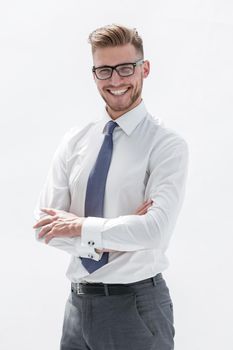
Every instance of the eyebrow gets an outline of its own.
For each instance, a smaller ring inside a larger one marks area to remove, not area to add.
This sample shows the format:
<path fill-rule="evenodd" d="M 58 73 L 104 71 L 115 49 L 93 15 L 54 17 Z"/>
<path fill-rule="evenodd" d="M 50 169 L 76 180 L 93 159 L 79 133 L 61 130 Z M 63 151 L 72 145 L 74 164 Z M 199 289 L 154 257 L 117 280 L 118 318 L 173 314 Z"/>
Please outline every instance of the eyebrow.
<path fill-rule="evenodd" d="M 121 65 L 133 64 L 135 62 L 123 62 L 125 63 L 120 63 L 114 66 L 106 65 L 99 66 L 97 67 L 93 66 L 93 68 L 97 69 L 98 68 L 114 68 Z"/>

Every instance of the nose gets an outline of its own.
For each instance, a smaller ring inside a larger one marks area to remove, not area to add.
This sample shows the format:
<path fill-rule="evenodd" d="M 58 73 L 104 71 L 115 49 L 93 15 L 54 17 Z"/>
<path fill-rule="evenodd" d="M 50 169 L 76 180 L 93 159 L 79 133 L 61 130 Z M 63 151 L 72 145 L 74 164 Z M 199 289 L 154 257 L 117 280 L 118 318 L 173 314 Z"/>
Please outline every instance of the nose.
<path fill-rule="evenodd" d="M 112 85 L 118 86 L 123 80 L 124 78 L 119 75 L 115 69 L 114 69 L 112 74 L 111 81 Z"/>

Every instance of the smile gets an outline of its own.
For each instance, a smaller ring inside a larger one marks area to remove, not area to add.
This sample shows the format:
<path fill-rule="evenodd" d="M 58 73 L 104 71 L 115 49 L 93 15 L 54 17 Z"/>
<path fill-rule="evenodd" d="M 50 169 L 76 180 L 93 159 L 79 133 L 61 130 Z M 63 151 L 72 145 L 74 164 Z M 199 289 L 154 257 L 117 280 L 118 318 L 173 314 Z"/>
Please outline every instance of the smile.
<path fill-rule="evenodd" d="M 127 89 L 115 90 L 108 90 L 110 89 L 106 90 L 113 95 L 115 96 L 119 96 L 125 94 L 129 89 L 128 87 Z"/>

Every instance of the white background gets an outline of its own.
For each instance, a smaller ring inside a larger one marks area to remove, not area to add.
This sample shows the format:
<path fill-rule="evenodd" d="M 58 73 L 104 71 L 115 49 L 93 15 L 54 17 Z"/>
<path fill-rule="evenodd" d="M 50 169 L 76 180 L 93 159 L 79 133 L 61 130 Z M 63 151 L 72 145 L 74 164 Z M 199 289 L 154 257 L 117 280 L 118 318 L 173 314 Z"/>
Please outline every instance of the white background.
<path fill-rule="evenodd" d="M 143 98 L 150 113 L 162 119 L 165 125 L 178 131 L 189 143 L 190 157 L 189 174 L 185 201 L 168 252 L 170 267 L 164 273 L 174 304 L 177 350 L 233 349 L 232 320 L 233 305 L 232 268 L 232 188 L 233 170 L 232 166 L 233 58 L 233 3 L 229 0 L 166 0 L 120 1 L 112 3 L 108 1 L 58 1 L 52 0 L 30 1 L 2 0 L 0 7 L 0 114 L 1 205 L 0 283 L 0 348 L 4 350 L 21 349 L 25 350 L 58 349 L 63 319 L 64 305 L 69 293 L 70 284 L 65 275 L 70 256 L 63 252 L 36 242 L 32 228 L 34 221 L 33 212 L 37 198 L 45 179 L 54 152 L 65 132 L 75 125 L 83 126 L 88 122 L 97 118 L 104 104 L 98 94 L 91 75 L 92 62 L 88 34 L 97 27 L 115 22 L 137 28 L 144 40 L 145 58 L 151 61 L 151 73 L 144 85 Z"/>

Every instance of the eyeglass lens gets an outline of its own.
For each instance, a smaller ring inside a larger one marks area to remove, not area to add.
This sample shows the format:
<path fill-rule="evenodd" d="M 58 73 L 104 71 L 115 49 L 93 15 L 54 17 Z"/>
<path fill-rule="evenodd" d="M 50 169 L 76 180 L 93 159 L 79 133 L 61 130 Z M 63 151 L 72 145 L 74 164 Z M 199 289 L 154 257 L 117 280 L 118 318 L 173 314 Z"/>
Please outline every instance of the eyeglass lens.
<path fill-rule="evenodd" d="M 134 66 L 130 64 L 126 65 L 120 65 L 114 69 L 118 72 L 118 74 L 121 76 L 128 76 L 133 74 L 134 72 Z M 97 68 L 95 71 L 98 78 L 103 79 L 107 79 L 111 77 L 113 68 L 109 67 L 103 67 L 101 68 Z"/>

